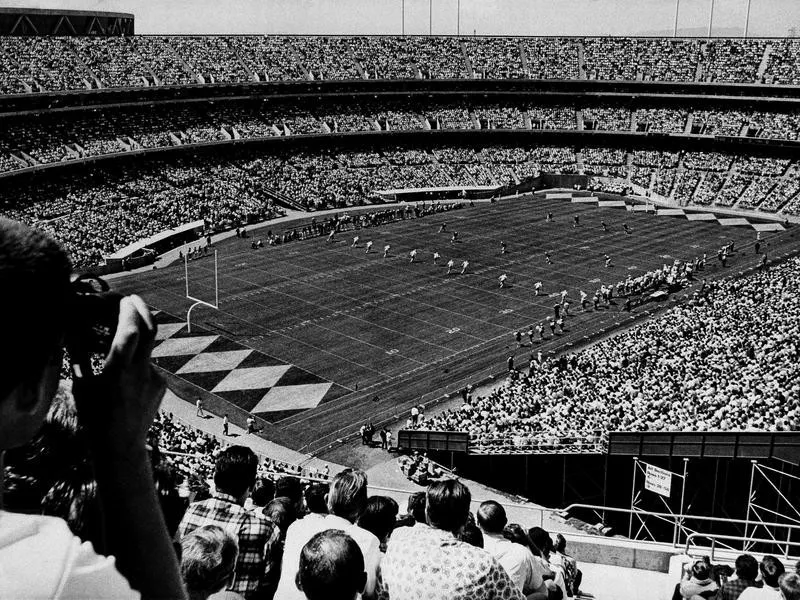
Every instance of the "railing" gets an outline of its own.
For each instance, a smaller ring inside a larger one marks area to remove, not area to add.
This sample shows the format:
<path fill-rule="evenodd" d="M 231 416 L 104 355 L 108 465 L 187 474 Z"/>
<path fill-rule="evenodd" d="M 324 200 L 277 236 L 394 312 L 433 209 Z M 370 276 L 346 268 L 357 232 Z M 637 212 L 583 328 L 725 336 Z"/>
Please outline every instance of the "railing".
<path fill-rule="evenodd" d="M 551 435 L 500 437 L 483 437 L 470 441 L 469 450 L 470 454 L 604 454 L 607 449 L 607 433 L 596 431 L 594 435 L 584 436 L 555 436 Z"/>
<path fill-rule="evenodd" d="M 800 541 L 792 541 L 789 539 L 791 535 L 792 529 L 788 529 L 788 536 L 786 541 L 779 541 L 775 539 L 755 538 L 742 536 L 724 535 L 712 535 L 700 533 L 693 533 L 687 536 L 685 547 L 685 554 L 690 555 L 691 550 L 694 546 L 694 540 L 698 538 L 705 538 L 711 542 L 709 556 L 712 562 L 714 561 L 716 547 L 721 544 L 728 549 L 735 549 L 734 547 L 726 544 L 722 544 L 718 541 L 722 539 L 741 542 L 741 546 L 743 550 L 748 550 L 753 544 L 760 543 L 773 545 L 778 547 L 783 546 L 784 548 L 782 555 L 785 559 L 789 559 L 789 547 L 800 547 Z"/>
<path fill-rule="evenodd" d="M 778 553 L 788 556 L 788 546 L 800 546 L 800 541 L 792 541 L 792 534 L 800 535 L 800 524 L 758 521 L 751 519 L 737 519 L 665 512 L 652 512 L 634 508 L 630 509 L 575 503 L 562 510 L 561 514 L 577 509 L 592 510 L 601 522 L 605 522 L 605 512 L 611 512 L 629 515 L 629 536 L 636 541 L 638 533 L 632 534 L 634 516 L 639 518 L 642 524 L 639 531 L 643 528 L 647 531 L 643 518 L 653 518 L 672 525 L 675 531 L 671 542 L 672 548 L 682 547 L 681 536 L 686 535 L 685 549 L 689 549 L 695 539 L 702 537 L 712 542 L 712 550 L 719 546 L 732 551 L 745 551 L 756 543 L 769 544 L 779 549 Z M 716 523 L 743 527 L 762 526 L 768 531 L 771 539 L 765 539 L 714 533 L 706 533 L 693 530 L 685 525 L 686 521 L 692 521 L 700 523 Z M 779 538 L 769 530 L 782 530 L 786 532 L 785 540 Z M 739 541 L 743 543 L 738 548 L 720 541 L 721 540 Z M 658 541 L 651 535 L 653 541 Z M 780 550 L 784 546 L 786 550 Z"/>

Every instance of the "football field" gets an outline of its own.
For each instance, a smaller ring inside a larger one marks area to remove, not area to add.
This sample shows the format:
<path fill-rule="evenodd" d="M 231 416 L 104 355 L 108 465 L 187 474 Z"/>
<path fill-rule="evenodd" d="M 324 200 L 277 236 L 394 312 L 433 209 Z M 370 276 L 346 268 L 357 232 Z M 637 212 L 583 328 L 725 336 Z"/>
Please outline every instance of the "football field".
<path fill-rule="evenodd" d="M 476 206 L 337 235 L 332 244 L 323 237 L 254 250 L 249 246 L 253 238 L 231 239 L 218 243 L 220 310 L 198 307 L 193 313 L 193 332 L 186 332 L 184 320 L 190 302 L 185 299 L 183 263 L 117 280 L 116 289 L 139 293 L 159 314 L 161 334 L 153 355 L 160 366 L 184 382 L 183 393 L 205 398 L 217 413 L 230 411 L 233 419 L 251 413 L 262 421 L 264 436 L 297 449 L 317 451 L 356 429 L 369 418 L 376 423 L 405 415 L 412 404 L 429 401 L 506 370 L 507 357 L 514 356 L 517 367 L 526 365 L 532 353 L 558 351 L 632 319 L 618 304 L 584 312 L 579 308 L 580 289 L 591 297 L 601 284 L 612 284 L 670 263 L 708 254 L 708 265 L 698 278 L 732 274 L 760 262 L 752 247 L 757 234 L 751 226 L 723 227 L 717 220 L 697 221 L 535 196 Z M 545 321 L 546 340 L 528 344 L 527 329 L 553 315 L 561 290 L 567 290 L 571 309 L 562 334 L 552 335 Z M 206 258 L 189 262 L 192 296 L 214 299 L 214 259 Z M 775 254 L 796 246 L 795 230 L 761 235 Z M 733 239 L 737 247 L 724 270 L 716 259 L 717 249 Z M 523 347 L 518 347 L 513 334 L 523 329 Z M 657 306 L 651 303 L 633 311 L 633 316 Z M 446 264 L 452 257 L 457 267 L 448 276 Z M 459 274 L 462 260 L 470 261 L 465 275 Z M 536 281 L 543 282 L 541 295 L 533 293 Z M 417 249 L 416 261 L 410 262 L 409 251 Z M 365 253 L 365 243 L 373 240 L 372 251 Z M 434 266 L 432 254 L 436 251 L 442 256 Z M 391 246 L 388 258 L 382 258 L 385 245 Z M 351 247 L 354 234 L 361 238 L 355 248 Z M 580 217 L 580 226 L 573 227 L 573 215 Z M 457 243 L 450 243 L 453 231 L 458 231 Z M 498 277 L 508 275 L 501 290 Z M 606 253 L 613 265 L 605 267 Z"/>

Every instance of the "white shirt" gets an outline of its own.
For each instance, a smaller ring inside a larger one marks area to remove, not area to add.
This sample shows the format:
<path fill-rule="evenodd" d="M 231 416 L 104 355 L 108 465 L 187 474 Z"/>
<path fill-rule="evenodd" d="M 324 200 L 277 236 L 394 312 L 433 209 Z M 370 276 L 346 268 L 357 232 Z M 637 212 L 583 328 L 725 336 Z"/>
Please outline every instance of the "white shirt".
<path fill-rule="evenodd" d="M 765 584 L 762 588 L 749 587 L 744 590 L 739 597 L 740 600 L 782 600 L 782 596 L 779 589 L 770 587 Z"/>
<path fill-rule="evenodd" d="M 127 581 L 117 570 L 114 558 L 97 555 L 89 542 L 82 543 L 69 529 L 65 521 L 59 518 L 34 515 L 25 515 L 0 511 L 0 598 L 56 598 L 63 600 L 92 598 L 115 599 L 139 599 L 141 594 L 131 589 Z"/>
<path fill-rule="evenodd" d="M 484 549 L 497 559 L 512 580 L 523 593 L 528 594 L 538 590 L 543 585 L 542 569 L 529 549 L 504 538 L 501 534 L 493 534 L 484 532 Z"/>
<path fill-rule="evenodd" d="M 360 548 L 364 557 L 367 582 L 363 595 L 366 599 L 374 595 L 378 565 L 381 557 L 379 541 L 375 535 L 351 523 L 345 519 L 334 515 L 323 515 L 312 513 L 292 523 L 287 530 L 284 546 L 280 581 L 274 598 L 278 600 L 305 600 L 305 596 L 296 586 L 296 576 L 299 566 L 300 555 L 304 546 L 315 534 L 330 529 L 342 530 L 353 538 Z"/>

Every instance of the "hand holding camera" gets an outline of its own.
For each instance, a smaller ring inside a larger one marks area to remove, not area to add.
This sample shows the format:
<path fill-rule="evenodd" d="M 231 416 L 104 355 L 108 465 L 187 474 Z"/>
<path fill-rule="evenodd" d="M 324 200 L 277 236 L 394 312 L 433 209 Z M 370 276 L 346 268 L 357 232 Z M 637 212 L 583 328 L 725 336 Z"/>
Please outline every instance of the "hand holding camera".
<path fill-rule="evenodd" d="M 102 372 L 93 376 L 85 372 L 74 380 L 74 393 L 82 424 L 87 428 L 92 444 L 106 452 L 127 454 L 134 451 L 143 450 L 148 430 L 156 414 L 165 390 L 165 383 L 152 366 L 150 359 L 157 328 L 144 301 L 136 295 L 104 300 L 108 306 L 106 312 L 111 312 L 118 302 L 118 316 L 115 326 L 109 330 L 112 336 Z M 84 358 L 72 357 L 79 365 Z"/>

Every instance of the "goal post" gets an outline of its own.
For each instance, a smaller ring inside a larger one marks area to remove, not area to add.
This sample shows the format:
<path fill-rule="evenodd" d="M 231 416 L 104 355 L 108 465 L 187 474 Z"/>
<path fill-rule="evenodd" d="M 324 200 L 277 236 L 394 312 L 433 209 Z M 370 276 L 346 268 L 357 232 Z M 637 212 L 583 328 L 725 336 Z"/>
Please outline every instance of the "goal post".
<path fill-rule="evenodd" d="M 218 251 L 214 248 L 214 302 L 203 300 L 191 295 L 190 288 L 189 270 L 188 265 L 189 261 L 188 254 L 184 253 L 185 292 L 185 297 L 193 303 L 187 311 L 186 322 L 187 320 L 187 331 L 191 334 L 191 314 L 193 309 L 202 305 L 217 310 L 219 309 L 219 291 L 218 268 Z"/>

